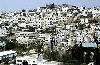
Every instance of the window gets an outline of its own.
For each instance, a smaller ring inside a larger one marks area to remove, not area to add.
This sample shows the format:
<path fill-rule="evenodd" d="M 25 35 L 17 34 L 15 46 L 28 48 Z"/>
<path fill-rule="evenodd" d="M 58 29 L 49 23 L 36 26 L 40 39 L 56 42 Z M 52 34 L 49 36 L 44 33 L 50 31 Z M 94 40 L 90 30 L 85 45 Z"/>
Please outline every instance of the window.
<path fill-rule="evenodd" d="M 32 62 L 35 63 L 35 61 Z"/>
<path fill-rule="evenodd" d="M 47 39 L 46 41 L 48 41 Z"/>
<path fill-rule="evenodd" d="M 22 62 L 22 60 L 17 60 L 17 62 Z"/>

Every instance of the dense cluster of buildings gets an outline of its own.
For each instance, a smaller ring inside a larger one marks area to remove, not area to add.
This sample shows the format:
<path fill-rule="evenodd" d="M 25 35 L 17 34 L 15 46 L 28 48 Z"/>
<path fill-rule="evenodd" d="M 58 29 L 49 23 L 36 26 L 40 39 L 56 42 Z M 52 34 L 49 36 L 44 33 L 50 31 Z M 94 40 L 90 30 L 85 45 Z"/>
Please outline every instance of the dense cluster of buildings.
<path fill-rule="evenodd" d="M 100 30 L 99 32 L 100 26 L 100 21 L 99 23 L 100 15 L 100 7 L 89 8 L 81 7 L 79 8 L 75 6 L 68 5 L 68 4 L 59 5 L 49 4 L 51 5 L 46 5 L 46 7 L 39 7 L 36 9 L 31 10 L 27 11 L 27 10 L 18 11 L 4 12 L 0 12 L 0 35 L 1 39 L 3 37 L 5 38 L 6 36 L 8 40 L 12 42 L 15 41 L 16 41 L 21 44 L 25 44 L 25 47 L 28 48 L 34 43 L 43 43 L 45 51 L 47 49 L 53 49 L 59 51 L 63 52 L 61 53 L 66 53 L 66 49 L 67 50 L 72 47 L 76 44 L 82 44 L 83 47 L 97 47 L 97 45 L 95 39 L 95 38 L 96 38 L 99 43 L 100 41 Z M 45 65 L 46 61 L 40 61 L 40 58 L 38 62 L 37 59 L 39 58 L 35 58 L 36 62 L 35 60 L 34 63 L 44 63 L 44 65 Z M 6 45 L 5 41 L 1 41 L 0 44 L 1 45 Z M 17 57 L 18 60 L 24 60 L 23 57 Z M 99 22 L 95 23 L 90 23 L 91 21 L 95 21 L 96 20 Z M 82 25 L 84 25 L 82 29 L 80 29 Z M 26 59 L 27 60 L 31 62 L 30 60 Z M 26 56 L 27 58 L 29 57 L 27 56 Z M 28 58 L 31 59 L 31 57 Z M 18 62 L 17 59 L 16 61 Z M 95 37 L 94 39 L 94 35 Z M 33 61 L 32 62 L 33 64 Z"/>

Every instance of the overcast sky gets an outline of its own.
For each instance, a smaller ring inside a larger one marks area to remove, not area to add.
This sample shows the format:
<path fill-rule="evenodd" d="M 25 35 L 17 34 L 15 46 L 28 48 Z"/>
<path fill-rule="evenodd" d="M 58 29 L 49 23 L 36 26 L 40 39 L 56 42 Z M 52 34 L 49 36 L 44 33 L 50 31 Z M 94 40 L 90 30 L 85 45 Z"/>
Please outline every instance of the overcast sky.
<path fill-rule="evenodd" d="M 61 5 L 66 3 L 66 4 L 78 6 L 78 7 L 85 6 L 89 8 L 92 7 L 100 6 L 100 0 L 0 0 L 0 11 L 21 11 L 23 9 L 28 10 L 32 9 L 36 9 L 38 7 L 42 7 L 47 5 L 45 4 L 50 4 L 54 3 L 56 5 Z"/>

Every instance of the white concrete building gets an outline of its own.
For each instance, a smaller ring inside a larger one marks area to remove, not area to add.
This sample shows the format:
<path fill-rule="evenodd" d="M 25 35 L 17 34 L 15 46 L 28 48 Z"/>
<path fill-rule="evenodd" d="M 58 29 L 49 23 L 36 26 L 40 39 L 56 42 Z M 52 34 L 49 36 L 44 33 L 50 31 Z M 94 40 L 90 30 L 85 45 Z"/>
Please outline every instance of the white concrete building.
<path fill-rule="evenodd" d="M 76 30 L 76 29 L 75 25 L 67 25 L 65 26 L 67 30 Z"/>
<path fill-rule="evenodd" d="M 48 62 L 48 61 L 43 59 L 43 55 L 41 54 L 33 54 L 29 56 L 25 56 L 21 57 L 23 56 L 17 57 L 16 58 L 16 64 L 19 65 L 24 65 L 22 63 L 25 61 L 29 62 L 28 63 L 28 65 L 63 65 L 63 63 L 55 61 L 52 61 Z"/>
<path fill-rule="evenodd" d="M 28 41 L 32 41 L 28 38 L 34 35 L 34 33 L 32 32 L 22 32 L 14 34 L 16 35 L 16 41 L 17 39 L 18 43 L 23 44 L 25 44 L 25 46 L 27 49 L 30 45 L 30 42 Z"/>
<path fill-rule="evenodd" d="M 22 62 L 27 61 L 29 63 L 27 64 L 33 65 L 31 64 L 36 64 L 37 65 L 39 63 L 37 62 L 43 61 L 43 55 L 41 53 L 38 57 L 38 54 L 33 54 L 30 56 L 18 57 L 16 57 L 16 64 L 22 64 Z"/>
<path fill-rule="evenodd" d="M 63 5 L 62 10 L 62 12 L 67 12 L 68 8 L 69 7 L 64 7 Z"/>
<path fill-rule="evenodd" d="M 9 50 L 11 51 L 6 51 L 0 52 L 0 62 L 2 62 L 3 57 L 4 59 L 8 57 L 10 61 L 11 60 L 12 60 L 13 55 L 14 56 L 18 56 L 17 55 L 16 51 L 15 51 Z"/>
<path fill-rule="evenodd" d="M 51 49 L 51 39 L 52 35 L 51 37 L 52 34 L 45 34 L 45 43 L 44 48 L 48 48 Z"/>
<path fill-rule="evenodd" d="M 7 44 L 3 41 L 2 43 L 0 40 L 0 45 L 3 46 L 5 46 Z"/>
<path fill-rule="evenodd" d="M 88 19 L 87 18 L 85 19 L 80 19 L 81 21 L 80 22 L 81 24 L 88 23 Z"/>

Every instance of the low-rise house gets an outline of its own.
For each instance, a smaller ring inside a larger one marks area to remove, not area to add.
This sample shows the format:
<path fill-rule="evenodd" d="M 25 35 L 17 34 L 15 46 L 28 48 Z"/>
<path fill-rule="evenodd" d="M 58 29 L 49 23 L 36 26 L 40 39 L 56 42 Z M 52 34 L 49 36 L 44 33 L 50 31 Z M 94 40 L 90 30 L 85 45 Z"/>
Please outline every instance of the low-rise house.
<path fill-rule="evenodd" d="M 82 14 L 80 15 L 84 16 L 87 16 L 88 12 L 86 9 L 84 10 L 82 10 Z"/>
<path fill-rule="evenodd" d="M 97 44 L 93 43 L 82 43 L 82 46 L 85 47 L 90 47 L 97 48 Z"/>
<path fill-rule="evenodd" d="M 75 34 L 77 34 L 76 38 L 77 36 L 76 43 L 77 44 L 81 44 L 79 43 L 83 42 L 83 38 L 84 38 L 82 34 L 81 35 L 81 31 L 76 31 Z"/>
<path fill-rule="evenodd" d="M 98 31 L 95 33 L 95 37 L 98 42 L 100 42 L 100 31 Z"/>
<path fill-rule="evenodd" d="M 69 7 L 66 7 L 62 6 L 62 12 L 67 12 L 68 8 Z"/>
<path fill-rule="evenodd" d="M 88 23 L 88 19 L 87 18 L 85 19 L 80 19 L 81 21 L 80 22 L 81 24 Z"/>
<path fill-rule="evenodd" d="M 75 25 L 65 25 L 66 29 L 69 30 L 76 30 L 76 29 Z"/>
<path fill-rule="evenodd" d="M 47 48 L 51 49 L 51 40 L 52 34 L 48 34 L 50 33 L 46 34 L 45 35 L 45 43 L 44 48 Z"/>
<path fill-rule="evenodd" d="M 17 52 L 15 51 L 9 50 L 11 51 L 6 51 L 0 52 L 0 62 L 4 61 L 3 60 L 3 59 L 8 58 L 10 60 L 14 59 L 11 57 L 16 56 L 17 56 Z"/>
<path fill-rule="evenodd" d="M 37 62 L 43 61 L 43 57 L 41 53 L 38 57 L 38 54 L 33 54 L 30 56 L 18 57 L 16 57 L 16 64 L 22 64 L 22 62 L 27 61 L 28 63 L 28 64 L 32 65 L 33 64 L 37 65 L 39 63 Z"/>
<path fill-rule="evenodd" d="M 0 27 L 0 35 L 4 35 L 8 33 L 7 32 L 6 28 L 1 29 Z"/>
<path fill-rule="evenodd" d="M 16 64 L 19 65 L 19 64 L 22 65 L 24 61 L 28 62 L 28 65 L 63 65 L 63 63 L 62 62 L 52 61 L 48 61 L 43 59 L 43 55 L 41 54 L 33 54 L 29 56 L 25 56 L 21 57 L 23 56 L 17 57 L 16 58 Z"/>
<path fill-rule="evenodd" d="M 14 34 L 16 35 L 16 40 L 19 42 L 17 43 L 24 44 L 26 45 L 24 46 L 28 48 L 30 46 L 31 42 L 30 42 L 32 38 L 33 40 L 34 34 L 33 32 L 21 32 L 19 33 Z M 25 29 L 24 28 L 24 30 L 25 30 Z"/>
<path fill-rule="evenodd" d="M 3 46 L 5 46 L 7 44 L 3 41 L 2 43 L 0 40 L 0 45 Z"/>

